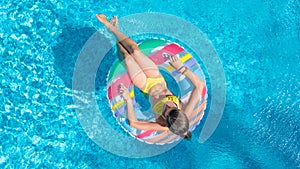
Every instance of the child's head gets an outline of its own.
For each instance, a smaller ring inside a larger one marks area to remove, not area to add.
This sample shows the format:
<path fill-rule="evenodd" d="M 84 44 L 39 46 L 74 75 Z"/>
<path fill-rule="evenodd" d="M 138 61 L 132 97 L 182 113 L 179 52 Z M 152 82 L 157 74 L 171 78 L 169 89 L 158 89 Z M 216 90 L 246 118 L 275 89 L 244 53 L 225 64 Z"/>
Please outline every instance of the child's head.
<path fill-rule="evenodd" d="M 168 126 L 169 130 L 175 134 L 187 139 L 191 138 L 191 133 L 187 130 L 189 130 L 189 121 L 185 113 L 176 108 L 174 108 L 167 114 L 166 119 Z"/>

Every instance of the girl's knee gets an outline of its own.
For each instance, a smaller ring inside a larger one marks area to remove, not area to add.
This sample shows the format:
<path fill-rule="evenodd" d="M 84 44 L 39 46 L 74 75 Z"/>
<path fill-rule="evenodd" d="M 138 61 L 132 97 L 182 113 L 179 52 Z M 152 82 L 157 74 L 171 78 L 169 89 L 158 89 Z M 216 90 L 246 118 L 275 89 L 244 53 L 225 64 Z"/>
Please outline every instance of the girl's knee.
<path fill-rule="evenodd" d="M 132 58 L 134 57 L 129 54 L 124 54 L 124 59 L 126 66 L 130 67 L 134 64 L 136 64 L 136 62 L 134 58 Z"/>
<path fill-rule="evenodd" d="M 124 57 L 127 64 L 129 64 L 136 61 L 134 59 L 131 55 L 128 54 L 124 54 Z"/>

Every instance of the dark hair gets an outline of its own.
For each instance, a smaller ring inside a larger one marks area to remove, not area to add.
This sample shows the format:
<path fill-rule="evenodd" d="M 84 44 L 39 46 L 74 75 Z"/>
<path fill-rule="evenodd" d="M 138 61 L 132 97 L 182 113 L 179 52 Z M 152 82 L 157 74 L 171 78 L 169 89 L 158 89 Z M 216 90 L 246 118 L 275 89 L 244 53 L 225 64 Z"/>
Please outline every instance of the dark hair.
<path fill-rule="evenodd" d="M 191 137 L 191 132 L 187 130 L 189 130 L 189 121 L 185 113 L 182 112 L 178 109 L 174 109 L 170 111 L 166 117 L 167 124 L 170 131 L 177 135 L 181 136 L 183 138 L 190 139 Z"/>

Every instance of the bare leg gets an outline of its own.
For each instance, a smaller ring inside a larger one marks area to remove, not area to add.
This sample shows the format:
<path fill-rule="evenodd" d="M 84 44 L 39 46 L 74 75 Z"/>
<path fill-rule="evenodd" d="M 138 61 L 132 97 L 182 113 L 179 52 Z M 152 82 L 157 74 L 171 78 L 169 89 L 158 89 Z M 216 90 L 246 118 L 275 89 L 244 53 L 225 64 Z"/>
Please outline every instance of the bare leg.
<path fill-rule="evenodd" d="M 122 43 L 123 47 L 125 47 L 127 51 L 130 51 L 130 55 L 136 49 L 138 49 L 137 44 L 132 40 L 128 38 L 128 37 L 118 30 L 118 25 L 117 27 L 118 22 L 116 17 L 113 18 L 111 22 L 108 21 L 106 16 L 102 14 L 97 14 L 96 17 L 99 21 L 105 25 L 115 36 L 117 40 L 117 41 Z"/>
<path fill-rule="evenodd" d="M 118 30 L 117 23 L 118 22 L 116 17 L 113 18 L 111 23 L 107 20 L 106 16 L 101 14 L 97 14 L 96 16 L 98 20 L 104 24 L 115 36 L 118 41 L 121 41 L 118 44 L 119 49 L 118 50 L 118 55 L 120 59 L 120 50 L 125 56 L 125 53 L 132 55 L 136 62 L 139 66 L 144 72 L 147 77 L 155 78 L 158 77 L 162 77 L 160 73 L 156 64 L 150 59 L 142 53 L 138 47 L 138 45 L 131 39 Z M 123 47 L 124 50 L 121 50 L 120 47 Z"/>
<path fill-rule="evenodd" d="M 117 45 L 117 55 L 120 61 L 123 61 L 124 59 L 124 54 L 123 54 L 125 51 L 129 54 L 131 52 L 128 53 L 129 52 L 125 50 L 124 52 L 121 52 L 120 49 L 119 45 Z M 111 19 L 110 23 L 114 28 L 118 29 L 118 20 L 116 16 L 115 16 Z M 117 43 L 118 41 L 117 36 L 116 38 Z"/>
<path fill-rule="evenodd" d="M 139 89 L 143 91 L 145 88 L 147 80 L 147 78 L 146 76 L 140 67 L 136 62 L 134 58 L 126 51 L 122 45 L 118 43 L 119 52 L 124 54 L 125 59 L 125 64 L 128 71 L 130 77 L 134 85 L 139 88 Z"/>
<path fill-rule="evenodd" d="M 134 58 L 139 65 L 142 69 L 146 75 L 147 77 L 152 78 L 157 78 L 162 77 L 162 76 L 159 71 L 157 65 L 150 59 L 141 52 L 142 51 L 136 50 L 133 54 Z"/>

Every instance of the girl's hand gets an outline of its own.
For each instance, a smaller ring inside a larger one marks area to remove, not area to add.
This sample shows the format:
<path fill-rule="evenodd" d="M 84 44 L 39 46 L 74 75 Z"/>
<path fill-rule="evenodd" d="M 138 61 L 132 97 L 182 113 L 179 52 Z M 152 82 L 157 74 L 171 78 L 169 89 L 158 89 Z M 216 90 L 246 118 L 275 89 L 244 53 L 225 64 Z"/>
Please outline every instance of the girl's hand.
<path fill-rule="evenodd" d="M 122 84 L 120 84 L 120 93 L 123 98 L 127 101 L 128 100 L 130 100 L 130 95 L 128 89 Z"/>
<path fill-rule="evenodd" d="M 174 55 L 175 56 L 170 56 L 169 59 L 170 60 L 169 64 L 177 70 L 183 66 L 183 64 L 180 59 L 176 56 Z"/>

